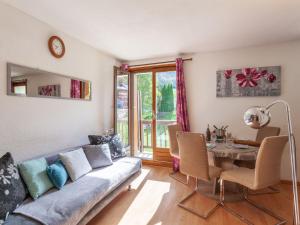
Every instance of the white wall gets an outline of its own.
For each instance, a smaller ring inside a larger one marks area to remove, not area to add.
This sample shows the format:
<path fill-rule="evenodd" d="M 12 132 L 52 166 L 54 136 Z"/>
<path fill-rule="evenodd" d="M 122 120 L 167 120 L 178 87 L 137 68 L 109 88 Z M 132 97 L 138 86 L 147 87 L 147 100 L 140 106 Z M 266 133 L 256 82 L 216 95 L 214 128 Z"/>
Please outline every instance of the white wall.
<path fill-rule="evenodd" d="M 216 71 L 222 69 L 267 66 L 275 66 L 280 65 L 282 69 L 282 94 L 278 99 L 283 99 L 289 102 L 292 109 L 292 116 L 298 148 L 300 149 L 300 84 L 300 41 L 262 47 L 257 47 L 227 51 L 210 53 L 201 53 L 192 55 L 193 61 L 185 62 L 185 73 L 191 129 L 198 132 L 205 132 L 207 124 L 214 125 L 229 125 L 229 130 L 235 137 L 254 139 L 257 132 L 244 125 L 243 120 L 243 113 L 249 106 L 256 105 L 265 105 L 278 98 L 272 97 L 253 97 L 219 98 L 216 97 Z M 282 135 L 287 133 L 286 119 L 283 106 L 276 106 L 271 109 L 272 117 L 271 125 L 282 127 Z M 290 179 L 290 167 L 288 149 L 287 147 L 283 157 L 281 175 L 282 179 Z M 300 179 L 300 154 L 298 149 L 298 168 L 299 169 L 298 176 Z M 145 63 L 147 60 L 130 62 L 132 64 Z M 161 61 L 159 59 L 152 59 L 147 62 Z"/>
<path fill-rule="evenodd" d="M 64 148 L 88 143 L 87 134 L 101 133 L 103 129 L 110 128 L 112 123 L 113 79 L 113 66 L 117 63 L 115 59 L 109 56 L 103 54 L 91 47 L 86 45 L 75 39 L 70 37 L 35 19 L 15 9 L 0 3 L 0 156 L 9 150 L 17 160 L 21 160 Z M 6 96 L 6 63 L 10 62 L 61 74 L 68 75 L 92 81 L 92 101 L 86 101 L 64 100 L 37 98 Z M 48 50 L 47 43 L 49 37 L 54 34 L 58 35 L 64 40 L 66 47 L 66 55 L 61 59 L 55 59 Z"/>

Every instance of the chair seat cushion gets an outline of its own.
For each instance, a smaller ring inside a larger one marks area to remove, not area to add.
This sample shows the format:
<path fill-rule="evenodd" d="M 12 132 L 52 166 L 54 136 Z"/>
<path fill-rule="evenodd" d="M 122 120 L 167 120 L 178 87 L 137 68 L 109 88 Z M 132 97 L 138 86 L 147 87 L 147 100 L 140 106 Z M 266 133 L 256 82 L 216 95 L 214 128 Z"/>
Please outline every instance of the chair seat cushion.
<path fill-rule="evenodd" d="M 255 189 L 254 186 L 254 179 L 255 171 L 254 169 L 250 169 L 241 167 L 235 169 L 229 170 L 222 172 L 220 178 L 227 181 L 238 183 L 253 190 Z"/>
<path fill-rule="evenodd" d="M 219 177 L 221 173 L 222 169 L 218 167 L 213 166 L 209 166 L 209 176 L 211 179 Z"/>

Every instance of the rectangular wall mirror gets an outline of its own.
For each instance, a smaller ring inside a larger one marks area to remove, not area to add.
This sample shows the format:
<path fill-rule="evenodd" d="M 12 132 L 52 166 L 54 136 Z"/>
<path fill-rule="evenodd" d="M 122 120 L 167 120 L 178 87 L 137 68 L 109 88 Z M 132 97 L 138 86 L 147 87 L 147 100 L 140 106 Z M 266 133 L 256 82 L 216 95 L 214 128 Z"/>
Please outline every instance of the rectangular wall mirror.
<path fill-rule="evenodd" d="M 69 99 L 86 100 L 91 100 L 91 82 L 89 81 L 67 76 L 32 68 L 14 64 L 8 62 L 7 67 L 7 94 L 16 96 L 40 97 Z"/>

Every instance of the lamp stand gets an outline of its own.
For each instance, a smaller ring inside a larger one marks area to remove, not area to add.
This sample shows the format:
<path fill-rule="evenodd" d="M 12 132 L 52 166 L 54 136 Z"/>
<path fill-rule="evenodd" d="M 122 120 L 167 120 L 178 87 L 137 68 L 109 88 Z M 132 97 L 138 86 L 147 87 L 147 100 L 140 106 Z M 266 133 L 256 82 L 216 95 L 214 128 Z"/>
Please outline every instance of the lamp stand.
<path fill-rule="evenodd" d="M 291 120 L 290 108 L 289 104 L 285 101 L 281 100 L 277 100 L 273 102 L 266 106 L 266 110 L 270 108 L 274 105 L 278 103 L 284 104 L 286 111 L 287 114 L 288 130 L 289 146 L 290 156 L 292 175 L 292 179 L 293 195 L 294 209 L 293 213 L 294 215 L 294 219 L 293 224 L 296 225 L 300 225 L 299 210 L 298 196 L 297 185 L 297 164 L 295 138 L 293 132 Z"/>

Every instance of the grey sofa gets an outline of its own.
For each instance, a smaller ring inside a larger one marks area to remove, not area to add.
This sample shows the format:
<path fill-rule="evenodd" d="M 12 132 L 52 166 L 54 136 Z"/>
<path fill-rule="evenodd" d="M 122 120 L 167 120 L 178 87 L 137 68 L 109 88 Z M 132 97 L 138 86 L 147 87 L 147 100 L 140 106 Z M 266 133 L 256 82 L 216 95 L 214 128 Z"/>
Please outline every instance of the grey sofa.
<path fill-rule="evenodd" d="M 126 188 L 128 188 L 131 182 L 140 174 L 141 168 L 141 160 L 133 157 L 126 157 L 115 160 L 114 161 L 113 165 L 94 170 L 90 173 L 79 179 L 77 184 L 70 182 L 66 184 L 66 189 L 68 192 L 72 191 L 72 188 L 81 185 L 80 180 L 87 180 L 88 176 L 97 176 L 99 185 L 97 188 L 101 189 L 101 196 L 97 202 L 87 202 L 81 201 L 84 213 L 83 215 L 79 214 L 74 217 L 71 222 L 75 225 L 85 225 Z M 25 215 L 18 212 L 19 207 L 13 214 L 9 215 L 5 225 L 44 225 L 51 225 L 48 220 L 42 221 L 34 217 L 36 215 Z M 48 201 L 50 196 L 61 195 L 61 192 L 65 189 L 60 190 L 52 189 L 49 192 L 42 196 L 36 201 L 41 201 L 45 200 Z M 49 164 L 55 161 L 58 157 L 58 153 L 76 149 L 77 148 L 72 148 L 49 155 L 45 157 Z M 24 203 L 25 207 L 28 201 L 30 205 L 36 203 L 29 198 Z M 78 196 L 85 199 L 84 192 L 78 195 L 74 193 L 74 199 Z M 59 198 L 60 204 L 65 203 L 63 199 Z M 61 222 L 62 225 L 67 223 Z M 44 210 L 47 212 L 48 208 Z M 20 208 L 24 206 L 21 205 Z"/>

